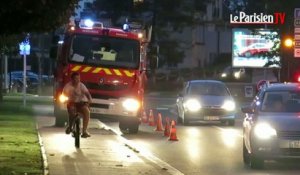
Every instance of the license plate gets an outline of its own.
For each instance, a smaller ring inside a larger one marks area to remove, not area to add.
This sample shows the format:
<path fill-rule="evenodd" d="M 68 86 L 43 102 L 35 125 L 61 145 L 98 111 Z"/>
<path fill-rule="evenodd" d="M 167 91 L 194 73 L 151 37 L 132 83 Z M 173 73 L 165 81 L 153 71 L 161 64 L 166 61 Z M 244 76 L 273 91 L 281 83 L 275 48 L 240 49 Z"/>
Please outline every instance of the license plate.
<path fill-rule="evenodd" d="M 206 116 L 205 115 L 204 120 L 211 120 L 209 121 L 219 120 L 219 117 L 217 116 Z"/>
<path fill-rule="evenodd" d="M 300 140 L 292 140 L 294 141 L 289 141 L 289 148 L 300 148 Z"/>
<path fill-rule="evenodd" d="M 90 108 L 90 112 L 93 113 L 104 113 L 104 110 L 99 108 Z"/>

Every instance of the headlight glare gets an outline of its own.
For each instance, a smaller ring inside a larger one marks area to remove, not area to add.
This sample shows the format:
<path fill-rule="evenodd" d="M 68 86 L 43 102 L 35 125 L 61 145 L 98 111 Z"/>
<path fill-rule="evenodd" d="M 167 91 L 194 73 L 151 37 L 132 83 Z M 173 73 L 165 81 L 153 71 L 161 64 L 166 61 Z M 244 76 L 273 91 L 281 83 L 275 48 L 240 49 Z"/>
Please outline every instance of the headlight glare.
<path fill-rule="evenodd" d="M 235 109 L 235 103 L 233 101 L 227 100 L 227 102 L 226 100 L 222 106 L 222 108 L 228 111 L 234 111 Z"/>
<path fill-rule="evenodd" d="M 190 111 L 193 112 L 198 111 L 201 107 L 201 105 L 198 100 L 194 99 L 190 99 L 188 100 L 184 103 L 184 107 Z"/>
<path fill-rule="evenodd" d="M 68 97 L 63 94 L 62 93 L 59 97 L 59 101 L 62 103 L 66 103 L 64 102 L 68 101 Z"/>
<path fill-rule="evenodd" d="M 139 109 L 140 105 L 139 101 L 135 99 L 131 98 L 127 98 L 129 99 L 125 99 L 122 103 L 122 107 L 123 106 L 125 110 L 130 111 L 137 111 Z"/>
<path fill-rule="evenodd" d="M 267 123 L 260 123 L 256 125 L 254 129 L 255 136 L 261 139 L 268 139 L 272 137 L 277 135 L 276 130 L 271 126 Z"/>

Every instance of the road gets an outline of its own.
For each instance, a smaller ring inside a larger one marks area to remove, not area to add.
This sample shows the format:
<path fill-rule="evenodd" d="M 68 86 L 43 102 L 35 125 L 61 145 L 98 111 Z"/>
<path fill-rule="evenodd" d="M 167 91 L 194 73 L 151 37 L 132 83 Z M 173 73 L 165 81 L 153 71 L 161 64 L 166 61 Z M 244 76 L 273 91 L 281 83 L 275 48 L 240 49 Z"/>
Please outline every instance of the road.
<path fill-rule="evenodd" d="M 240 116 L 236 121 L 236 125 L 233 127 L 221 125 L 217 123 L 210 124 L 196 123 L 189 126 L 177 125 L 176 128 L 176 134 L 179 141 L 168 141 L 168 137 L 163 137 L 163 132 L 154 131 L 156 127 L 150 126 L 147 123 L 141 124 L 139 133 L 135 135 L 124 135 L 125 138 L 134 142 L 150 151 L 155 156 L 164 161 L 184 174 L 191 175 L 197 174 L 214 175 L 225 174 L 232 175 L 267 175 L 271 174 L 278 175 L 283 175 L 300 174 L 300 165 L 296 163 L 279 162 L 269 161 L 265 163 L 265 168 L 262 170 L 253 170 L 243 164 L 242 155 L 242 119 Z M 163 118 L 167 116 L 173 119 L 176 119 L 175 98 L 158 98 L 152 97 L 146 99 L 147 112 L 152 109 L 156 116 L 158 112 L 162 114 Z M 116 130 L 118 130 L 118 124 L 115 122 L 106 122 L 105 123 Z"/>
<path fill-rule="evenodd" d="M 224 126 L 217 123 L 209 124 L 195 123 L 188 126 L 176 125 L 176 134 L 179 141 L 169 141 L 168 137 L 164 137 L 162 131 L 155 131 L 155 126 L 150 126 L 146 123 L 140 124 L 140 130 L 138 134 L 123 135 L 124 138 L 135 145 L 140 153 L 136 155 L 132 154 L 131 158 L 142 155 L 148 156 L 147 158 L 137 159 L 139 163 L 144 162 L 139 168 L 138 173 L 156 174 L 161 171 L 158 167 L 164 167 L 167 163 L 169 170 L 180 172 L 187 175 L 247 175 L 296 175 L 300 174 L 300 167 L 298 162 L 278 162 L 270 161 L 266 162 L 264 170 L 253 170 L 243 164 L 242 155 L 242 117 L 237 117 L 235 126 Z M 61 174 L 61 169 L 57 169 L 57 173 L 51 167 L 56 167 L 58 163 L 62 162 L 62 167 L 69 172 L 69 162 L 65 162 L 63 158 L 67 156 L 77 156 L 78 151 L 72 149 L 68 152 L 60 150 L 65 147 L 70 148 L 72 145 L 62 147 L 52 146 L 56 143 L 64 139 L 64 145 L 68 143 L 72 144 L 73 142 L 67 140 L 67 135 L 63 134 L 63 128 L 58 128 L 52 127 L 54 121 L 52 115 L 49 111 L 53 111 L 53 107 L 49 106 L 45 113 L 40 113 L 39 119 L 45 126 L 41 129 L 41 133 L 44 138 L 45 146 L 48 152 L 48 157 L 50 168 L 52 174 Z M 97 129 L 93 129 L 93 134 L 99 133 L 91 139 L 87 140 L 92 142 L 83 142 L 83 148 L 81 149 L 85 155 L 91 155 L 88 158 L 83 156 L 84 160 L 96 161 L 92 164 L 89 164 L 90 172 L 100 173 L 99 166 L 92 167 L 95 163 L 104 161 L 100 159 L 106 156 L 95 156 L 97 151 L 104 155 L 104 145 L 98 145 L 106 138 L 110 144 L 116 135 L 103 133 L 104 131 Z M 166 98 L 148 97 L 146 100 L 146 111 L 153 110 L 156 117 L 158 112 L 162 114 L 163 119 L 167 116 L 175 120 L 177 116 L 175 108 L 175 98 Z M 115 145 L 115 151 L 108 151 L 110 156 L 115 153 L 113 157 L 118 158 L 114 161 L 118 163 L 120 158 L 124 158 L 123 162 L 130 161 L 132 166 L 135 167 L 132 160 L 128 158 L 127 152 L 123 152 L 123 156 L 119 150 L 124 149 L 124 143 L 117 147 L 117 143 Z M 126 173 L 113 171 L 117 164 L 102 167 L 101 171 L 108 171 L 118 174 Z M 105 119 L 104 123 L 118 132 L 118 123 Z M 71 175 L 86 169 L 83 167 L 76 167 L 76 169 L 71 169 Z M 56 142 L 53 140 L 53 135 L 60 136 Z M 81 165 L 81 162 L 70 162 L 74 165 Z M 130 170 L 130 174 L 135 174 L 136 172 Z M 92 140 L 103 140 L 100 142 L 95 142 Z M 38 106 L 38 111 L 42 112 L 41 108 Z M 159 166 L 153 164 L 148 162 L 155 162 Z M 50 116 L 45 118 L 44 116 Z"/>

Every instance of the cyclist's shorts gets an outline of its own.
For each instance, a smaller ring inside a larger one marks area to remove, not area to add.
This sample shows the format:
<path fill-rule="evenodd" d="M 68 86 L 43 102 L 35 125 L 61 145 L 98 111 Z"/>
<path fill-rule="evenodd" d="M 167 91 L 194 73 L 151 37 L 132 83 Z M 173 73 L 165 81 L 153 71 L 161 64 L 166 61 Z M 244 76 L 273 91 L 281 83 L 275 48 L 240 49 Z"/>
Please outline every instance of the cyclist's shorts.
<path fill-rule="evenodd" d="M 89 103 L 88 105 L 88 102 L 70 102 L 67 104 L 67 108 L 69 115 L 75 116 L 77 112 L 81 112 L 83 107 L 88 107 Z"/>

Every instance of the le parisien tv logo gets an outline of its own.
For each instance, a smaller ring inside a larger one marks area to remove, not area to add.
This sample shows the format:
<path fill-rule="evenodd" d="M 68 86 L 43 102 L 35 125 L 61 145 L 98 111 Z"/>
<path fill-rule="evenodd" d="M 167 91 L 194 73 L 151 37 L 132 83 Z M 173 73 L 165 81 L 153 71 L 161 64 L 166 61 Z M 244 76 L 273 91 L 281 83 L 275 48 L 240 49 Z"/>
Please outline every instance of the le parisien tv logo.
<path fill-rule="evenodd" d="M 246 12 L 239 12 L 239 14 L 238 15 L 234 15 L 230 14 L 230 24 L 268 24 L 283 25 L 285 21 L 285 18 L 286 14 L 282 12 L 276 12 L 273 14 L 272 15 L 268 14 L 258 13 L 254 13 L 250 15 L 245 13 Z"/>

